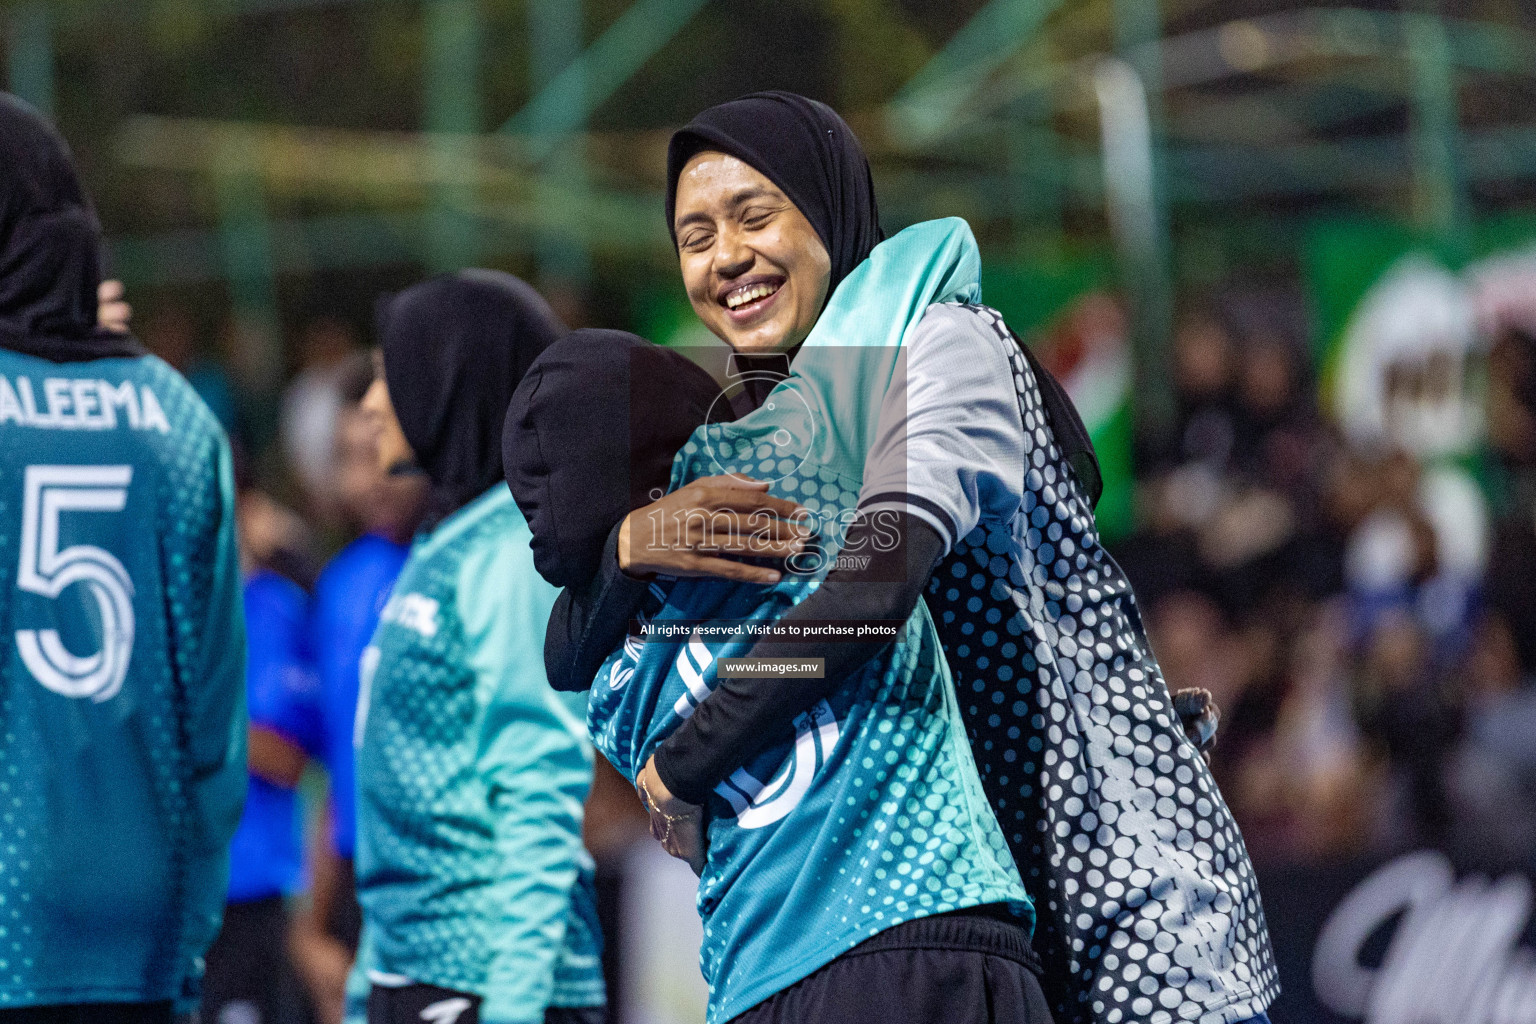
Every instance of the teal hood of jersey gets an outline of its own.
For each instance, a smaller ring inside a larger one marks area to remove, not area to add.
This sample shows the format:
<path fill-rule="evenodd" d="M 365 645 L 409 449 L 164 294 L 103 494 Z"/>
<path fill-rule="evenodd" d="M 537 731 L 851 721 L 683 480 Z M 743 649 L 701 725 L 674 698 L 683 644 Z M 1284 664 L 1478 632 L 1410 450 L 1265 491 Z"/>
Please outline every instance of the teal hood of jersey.
<path fill-rule="evenodd" d="M 718 1024 L 798 981 L 866 938 L 910 919 L 983 904 L 1010 903 L 1027 926 L 1032 907 L 979 781 L 933 622 L 920 603 L 893 648 L 852 675 L 836 693 L 796 719 L 793 731 L 720 784 L 708 808 L 709 853 L 697 898 L 706 929 L 701 964 L 711 989 L 709 1021 Z M 662 606 L 648 617 L 649 639 L 634 638 L 609 658 L 593 684 L 588 719 L 599 749 L 633 780 L 657 745 L 711 693 L 721 658 L 744 655 L 755 641 L 746 630 L 724 639 L 688 624 L 700 620 L 774 622 L 816 588 L 833 566 L 857 506 L 865 456 L 873 443 L 883 397 L 897 375 L 905 337 L 931 303 L 979 299 L 979 255 L 967 224 L 953 218 L 913 226 L 882 244 L 839 285 L 786 377 L 758 410 L 734 422 L 700 427 L 676 458 L 672 487 L 721 472 L 769 481 L 772 494 L 797 501 L 813 514 L 819 543 L 772 587 L 687 579 L 657 586 Z M 681 636 L 659 633 L 675 620 Z"/>

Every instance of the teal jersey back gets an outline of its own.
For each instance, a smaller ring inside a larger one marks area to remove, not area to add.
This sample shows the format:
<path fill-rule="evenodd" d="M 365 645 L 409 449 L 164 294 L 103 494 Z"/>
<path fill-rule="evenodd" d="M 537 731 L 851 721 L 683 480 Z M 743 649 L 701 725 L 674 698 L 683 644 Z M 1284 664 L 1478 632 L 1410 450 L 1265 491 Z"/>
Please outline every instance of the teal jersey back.
<path fill-rule="evenodd" d="M 234 527 L 234 485 L 229 447 L 217 422 L 183 378 L 154 356 L 58 364 L 0 349 L 0 562 L 6 569 L 0 592 L 0 931 L 0 1007 L 69 1002 L 172 1000 L 191 1008 L 207 948 L 218 928 L 226 886 L 229 846 L 245 791 L 245 641 Z"/>
<path fill-rule="evenodd" d="M 710 987 L 709 1024 L 724 1022 L 800 980 L 872 935 L 918 917 L 986 904 L 1008 904 L 1028 927 L 1034 914 L 1001 829 L 983 791 L 933 622 L 920 602 L 895 644 L 793 722 L 794 728 L 719 785 L 708 806 L 708 855 L 697 898 L 705 929 L 700 961 Z M 864 460 L 883 395 L 895 373 L 906 328 L 932 302 L 973 293 L 980 260 L 963 221 L 916 225 L 882 245 L 839 286 L 793 367 L 760 409 L 738 421 L 701 427 L 677 456 L 672 485 L 722 473 L 769 482 L 772 494 L 799 502 L 813 514 L 819 546 L 770 587 L 685 578 L 662 588 L 650 625 L 664 629 L 668 620 L 776 621 L 817 587 L 834 565 L 858 502 Z M 750 634 L 724 639 L 681 625 L 681 638 L 630 639 L 596 674 L 588 719 L 599 748 L 620 771 L 634 780 L 653 751 L 714 689 L 720 658 L 746 655 L 754 643 Z"/>
<path fill-rule="evenodd" d="M 505 485 L 498 485 L 415 542 L 365 656 L 357 736 L 357 887 L 364 914 L 364 953 L 358 968 L 482 995 L 481 1019 L 496 1022 L 542 1021 L 547 1006 L 596 1006 L 605 1002 L 591 862 L 581 843 L 582 811 L 593 773 L 593 753 L 578 711 L 548 685 L 542 661 L 548 615 L 558 593 L 534 569 L 528 528 Z"/>

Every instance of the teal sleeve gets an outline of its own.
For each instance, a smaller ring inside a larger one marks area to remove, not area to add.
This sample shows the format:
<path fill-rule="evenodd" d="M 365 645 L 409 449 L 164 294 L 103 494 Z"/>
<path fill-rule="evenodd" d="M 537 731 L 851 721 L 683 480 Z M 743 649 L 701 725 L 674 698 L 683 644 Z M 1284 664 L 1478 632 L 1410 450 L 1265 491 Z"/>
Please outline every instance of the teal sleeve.
<path fill-rule="evenodd" d="M 188 760 L 188 838 L 181 954 L 183 984 L 177 1010 L 195 1009 L 204 955 L 219 930 L 227 887 L 229 846 L 239 819 L 247 787 L 245 662 L 246 642 L 235 521 L 235 489 L 230 448 L 221 433 L 214 436 L 216 480 L 209 480 L 204 528 L 196 534 L 188 561 L 198 569 L 190 575 L 187 593 L 172 595 L 172 603 L 182 609 L 175 626 L 177 639 L 176 666 L 187 714 Z"/>
<path fill-rule="evenodd" d="M 542 1022 L 553 993 L 556 964 L 564 948 L 572 890 L 577 881 L 584 802 L 592 778 L 592 754 L 581 722 L 570 713 L 547 683 L 542 656 L 545 625 L 557 592 L 537 575 L 526 540 L 519 534 L 464 560 L 458 593 L 470 661 L 484 706 L 483 727 L 477 757 L 495 824 L 500 870 L 489 891 L 497 949 L 488 970 L 481 1019 L 489 1024 Z"/>

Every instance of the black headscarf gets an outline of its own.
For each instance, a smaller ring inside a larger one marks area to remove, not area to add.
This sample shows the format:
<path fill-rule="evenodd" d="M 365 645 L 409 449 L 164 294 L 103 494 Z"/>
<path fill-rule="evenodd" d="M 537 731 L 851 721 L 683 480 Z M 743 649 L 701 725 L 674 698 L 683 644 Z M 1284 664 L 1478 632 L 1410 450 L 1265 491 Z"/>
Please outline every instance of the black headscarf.
<path fill-rule="evenodd" d="M 503 457 L 507 481 L 530 526 L 535 566 L 544 578 L 556 586 L 579 585 L 595 576 L 609 531 L 629 512 L 656 499 L 651 491 L 668 487 L 673 457 L 709 413 L 721 391 L 709 374 L 680 354 L 619 330 L 578 330 L 548 348 L 529 369 L 506 411 Z M 715 409 L 717 414 L 729 408 L 723 401 Z"/>
<path fill-rule="evenodd" d="M 101 280 L 101 227 L 79 181 L 67 144 L 50 123 L 32 107 L 9 93 L 0 93 L 0 346 L 61 362 L 144 354 L 144 349 L 129 337 L 101 330 L 97 325 L 97 289 Z"/>
<path fill-rule="evenodd" d="M 675 202 L 678 179 L 688 160 L 701 151 L 714 150 L 734 156 L 758 170 L 784 192 L 816 230 L 829 254 L 832 273 L 827 295 L 883 240 L 868 160 L 856 136 L 838 114 L 824 104 L 790 92 L 772 91 L 751 94 L 707 109 L 671 137 L 668 150 L 667 224 L 675 245 Z"/>
<path fill-rule="evenodd" d="M 508 402 L 527 369 L 541 352 L 569 332 L 534 288 L 510 274 L 485 270 L 465 270 L 415 284 L 380 306 L 380 331 L 385 377 L 396 416 L 422 470 L 433 483 L 428 519 L 435 523 L 502 480 L 500 433 Z"/>

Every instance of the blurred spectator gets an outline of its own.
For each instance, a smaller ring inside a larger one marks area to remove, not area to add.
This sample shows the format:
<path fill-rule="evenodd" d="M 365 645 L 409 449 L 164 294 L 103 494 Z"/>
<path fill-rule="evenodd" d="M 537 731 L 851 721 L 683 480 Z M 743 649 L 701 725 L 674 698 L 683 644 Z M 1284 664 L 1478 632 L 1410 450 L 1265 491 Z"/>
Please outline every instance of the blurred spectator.
<path fill-rule="evenodd" d="M 1371 508 L 1351 533 L 1345 555 L 1346 582 L 1354 600 L 1361 634 L 1369 634 L 1382 614 L 1401 611 L 1411 615 L 1426 633 L 1437 659 L 1455 655 L 1464 643 L 1488 555 L 1486 504 L 1466 473 L 1452 467 L 1422 467 L 1402 449 L 1361 465 L 1370 475 L 1374 496 Z"/>
<path fill-rule="evenodd" d="M 278 422 L 276 400 L 282 376 L 281 347 L 272 326 L 250 316 L 237 313 L 220 324 L 217 339 L 218 359 L 228 374 L 243 439 L 252 452 L 264 454 L 276 435 Z"/>
<path fill-rule="evenodd" d="M 1175 399 L 1175 418 L 1166 434 L 1139 437 L 1137 457 L 1137 498 L 1139 526 L 1137 532 L 1116 547 L 1116 555 L 1144 603 L 1150 607 L 1162 595 L 1190 589 L 1203 589 L 1208 582 L 1198 550 L 1201 531 L 1215 516 L 1221 503 L 1225 470 L 1234 451 L 1236 423 L 1233 399 L 1232 339 L 1209 306 L 1187 302 L 1178 315 L 1173 337 L 1171 380 Z"/>
<path fill-rule="evenodd" d="M 324 758 L 330 781 L 328 834 L 311 848 L 312 886 L 310 906 L 296 917 L 292 940 L 295 958 L 323 1024 L 339 1024 L 343 1013 L 345 982 L 356 951 L 361 920 L 355 894 L 352 862 L 355 845 L 353 738 L 363 652 L 371 640 L 380 613 L 403 564 L 424 508 L 427 488 L 424 476 L 386 476 L 378 467 L 376 425 L 358 406 L 375 377 L 370 354 L 356 351 L 339 366 L 336 379 L 340 401 L 333 437 L 337 497 L 341 511 L 362 533 L 328 563 L 316 584 L 310 635 L 320 682 L 324 729 Z"/>
<path fill-rule="evenodd" d="M 1303 389 L 1306 382 L 1298 345 L 1272 332 L 1260 331 L 1245 341 L 1238 356 L 1237 391 L 1237 416 L 1239 424 L 1234 441 L 1234 462 L 1237 469 L 1250 477 L 1264 480 L 1285 493 L 1299 493 L 1309 488 L 1315 478 L 1315 463 L 1310 449 L 1317 424 L 1314 408 Z"/>
<path fill-rule="evenodd" d="M 1250 842 L 1268 862 L 1343 856 L 1358 852 L 1369 838 L 1374 782 L 1353 712 L 1347 622 L 1341 606 L 1327 605 L 1313 610 L 1286 643 L 1267 653 L 1284 681 L 1276 689 L 1284 693 L 1268 729 L 1255 731 L 1247 745 L 1234 752 L 1229 744 L 1224 754 L 1248 755 L 1230 790 Z"/>
<path fill-rule="evenodd" d="M 320 751 L 319 691 L 308 663 L 306 647 L 307 596 L 299 585 L 271 568 L 274 564 L 297 559 L 273 557 L 295 538 L 282 510 L 264 496 L 247 489 L 239 506 L 246 626 L 250 640 L 247 662 L 249 781 L 243 813 L 232 844 L 229 888 L 222 929 L 208 954 L 200 1019 L 205 1024 L 301 1024 L 305 1018 L 300 989 L 284 945 L 273 938 L 287 933 L 286 901 L 299 886 L 303 862 L 297 787 L 310 757 Z"/>
<path fill-rule="evenodd" d="M 1145 598 L 1188 587 L 1206 592 L 1231 614 L 1249 614 L 1277 590 L 1300 590 L 1314 599 L 1335 591 L 1339 584 L 1339 546 L 1319 500 L 1321 475 L 1334 445 L 1306 388 L 1308 376 L 1302 339 L 1283 334 L 1259 319 L 1240 337 L 1212 307 L 1192 304 L 1181 316 L 1174 336 L 1173 373 L 1177 411 L 1172 434 L 1165 441 L 1144 443 L 1141 454 L 1141 531 L 1120 548 L 1128 574 Z"/>
<path fill-rule="evenodd" d="M 232 438 L 237 436 L 237 411 L 234 395 L 228 375 L 218 363 L 207 359 L 199 352 L 197 324 L 187 313 L 178 307 L 170 306 L 156 312 L 148 318 L 143 327 L 142 336 L 145 343 L 153 352 L 183 374 Z"/>
<path fill-rule="evenodd" d="M 352 328 L 338 318 L 324 317 L 309 322 L 300 334 L 299 370 L 282 394 L 280 430 L 284 452 L 312 507 L 323 522 L 330 523 L 340 513 L 336 483 L 336 423 L 342 403 L 341 378 L 349 356 L 357 352 L 360 345 Z"/>
<path fill-rule="evenodd" d="M 1403 848 L 1424 844 L 1444 845 L 1454 816 L 1444 777 L 1460 729 L 1454 695 L 1434 670 L 1430 638 L 1421 624 L 1403 609 L 1393 609 L 1377 617 L 1364 638 L 1357 687 L 1357 711 L 1362 729 L 1390 770 L 1385 840 L 1388 847 Z"/>
<path fill-rule="evenodd" d="M 255 487 L 244 487 L 239 497 L 242 566 L 247 573 L 268 569 L 308 590 L 313 586 L 317 573 L 311 530 L 300 516 Z M 237 474 L 244 475 L 240 467 L 243 461 L 237 449 Z"/>
<path fill-rule="evenodd" d="M 1482 864 L 1536 869 L 1536 687 L 1528 674 L 1523 676 L 1514 638 L 1506 621 L 1496 614 L 1481 619 L 1460 674 L 1465 704 L 1465 730 L 1451 765 L 1450 786 L 1456 810 L 1456 835 L 1459 846 L 1475 852 Z"/>
<path fill-rule="evenodd" d="M 1498 476 L 1500 516 L 1495 526 L 1489 561 L 1487 601 L 1511 631 L 1521 670 L 1528 677 L 1536 675 L 1536 560 L 1536 335 L 1521 328 L 1504 331 L 1493 346 L 1489 363 L 1489 436 Z"/>

